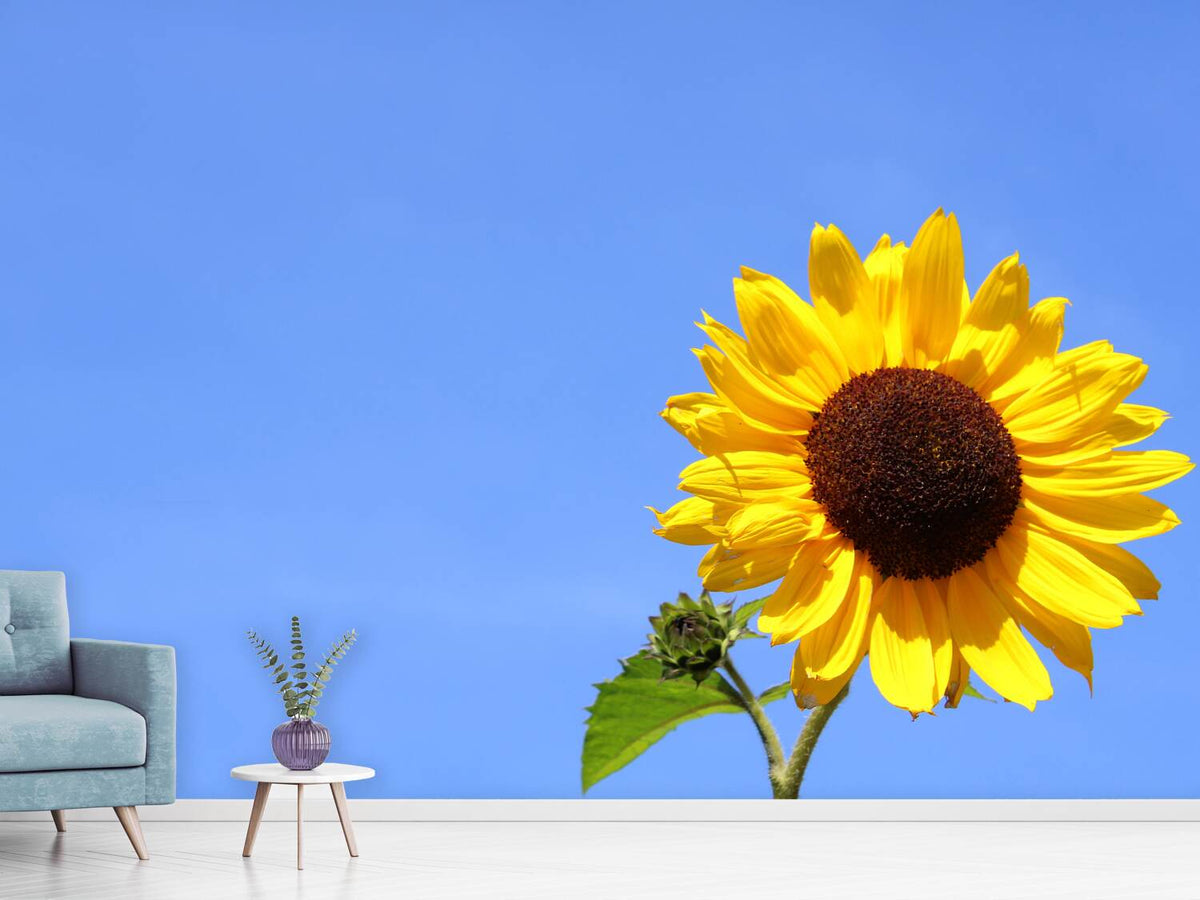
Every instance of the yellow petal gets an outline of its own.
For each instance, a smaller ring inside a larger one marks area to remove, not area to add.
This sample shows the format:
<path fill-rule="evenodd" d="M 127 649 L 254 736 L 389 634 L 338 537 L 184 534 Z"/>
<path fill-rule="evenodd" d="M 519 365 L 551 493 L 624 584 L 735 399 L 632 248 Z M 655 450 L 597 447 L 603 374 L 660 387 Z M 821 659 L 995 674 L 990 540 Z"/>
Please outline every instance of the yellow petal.
<path fill-rule="evenodd" d="M 1169 418 L 1167 413 L 1152 407 L 1123 403 L 1110 413 L 1091 423 L 1089 428 L 1081 429 L 1071 440 L 1045 444 L 1018 442 L 1018 450 L 1023 459 L 1040 466 L 1064 466 L 1086 461 L 1103 455 L 1113 448 L 1138 442 L 1150 436 Z"/>
<path fill-rule="evenodd" d="M 1017 255 L 1013 254 L 995 267 L 979 289 L 966 314 L 948 358 L 940 370 L 972 387 L 981 386 L 1015 347 L 1022 336 L 1021 324 L 1028 313 L 1029 281 L 1025 267 L 1019 264 Z"/>
<path fill-rule="evenodd" d="M 1028 596 L 1009 581 L 995 554 L 991 554 L 975 568 L 982 576 L 985 572 L 998 597 L 1018 623 L 1040 643 L 1052 651 L 1062 664 L 1078 672 L 1092 685 L 1093 656 L 1090 633 L 1086 626 L 1051 611 Z"/>
<path fill-rule="evenodd" d="M 1045 298 L 1030 308 L 1018 323 L 1020 338 L 996 364 L 994 370 L 975 388 L 981 395 L 1000 410 L 1020 394 L 1036 385 L 1053 372 L 1055 356 L 1062 338 L 1065 307 L 1069 304 L 1065 298 Z"/>
<path fill-rule="evenodd" d="M 1078 550 L 1091 561 L 1117 578 L 1126 588 L 1135 599 L 1157 599 L 1161 585 L 1148 566 L 1129 551 L 1116 545 L 1063 536 L 1061 540 Z"/>
<path fill-rule="evenodd" d="M 965 660 L 981 679 L 1003 696 L 1032 710 L 1038 701 L 1049 699 L 1053 693 L 1049 675 L 1033 648 L 1021 633 L 1020 627 L 994 593 L 990 585 L 970 567 L 954 574 L 948 582 L 948 608 L 950 627 L 955 643 Z"/>
<path fill-rule="evenodd" d="M 1041 383 L 1016 399 L 1004 410 L 1003 417 L 1006 427 L 1018 443 L 1019 453 L 1028 444 L 1051 444 L 1070 441 L 1084 433 L 1094 431 L 1098 421 L 1112 411 L 1131 392 L 1138 387 L 1146 374 L 1147 368 L 1140 359 L 1126 354 L 1109 353 L 1103 356 L 1093 357 L 1057 369 Z"/>
<path fill-rule="evenodd" d="M 746 356 L 748 349 L 741 340 L 718 323 L 710 321 L 700 327 L 721 344 L 718 348 L 706 347 L 694 350 L 715 393 L 744 420 L 763 429 L 787 435 L 805 434 L 811 426 L 813 410 L 820 408 L 814 402 L 799 397 L 755 367 Z"/>
<path fill-rule="evenodd" d="M 788 569 L 793 550 L 789 548 L 770 547 L 741 551 L 735 551 L 717 544 L 705 555 L 697 570 L 705 588 L 712 591 L 725 592 L 762 586 L 782 577 Z"/>
<path fill-rule="evenodd" d="M 811 306 L 802 300 L 782 281 L 743 266 L 742 278 L 734 280 L 735 296 L 739 314 L 752 355 L 768 373 L 797 393 L 815 400 L 816 408 L 848 378 L 848 370 L 841 350 Z"/>
<path fill-rule="evenodd" d="M 811 490 L 811 481 L 803 460 L 800 456 L 751 450 L 731 452 L 698 460 L 685 468 L 680 475 L 679 489 L 713 501 L 749 502 L 772 497 L 798 499 Z"/>
<path fill-rule="evenodd" d="M 758 620 L 759 628 L 770 635 L 772 645 L 793 641 L 807 634 L 830 619 L 844 603 L 851 588 L 856 568 L 856 555 L 851 545 L 839 536 L 827 541 L 810 541 L 801 547 L 779 587 L 767 601 Z"/>
<path fill-rule="evenodd" d="M 1067 367 L 1090 359 L 1105 357 L 1114 352 L 1114 346 L 1109 340 L 1097 340 L 1057 353 L 1054 359 L 1054 368 L 1058 369 Z"/>
<path fill-rule="evenodd" d="M 906 328 L 902 336 L 905 359 L 914 367 L 927 367 L 941 362 L 951 350 L 960 322 L 964 265 L 960 230 L 954 213 L 947 216 L 939 208 L 922 226 L 904 263 L 900 301 L 901 318 Z"/>
<path fill-rule="evenodd" d="M 893 576 L 882 583 L 877 596 L 877 608 L 871 628 L 869 657 L 872 676 L 882 695 L 891 703 L 915 715 L 931 711 L 939 695 L 935 690 L 936 677 L 933 650 L 921 606 L 911 582 Z"/>
<path fill-rule="evenodd" d="M 880 238 L 875 247 L 864 262 L 864 268 L 870 280 L 876 296 L 878 319 L 884 332 L 885 359 L 886 365 L 897 366 L 904 364 L 902 333 L 904 328 L 900 315 L 899 300 L 904 262 L 908 249 L 902 241 L 892 246 L 890 238 L 886 233 Z"/>
<path fill-rule="evenodd" d="M 833 224 L 826 228 L 816 225 L 811 235 L 809 266 L 810 290 L 815 311 L 840 346 L 851 374 L 873 371 L 882 364 L 884 357 L 884 337 L 874 288 L 854 247 L 842 232 Z"/>
<path fill-rule="evenodd" d="M 686 545 L 708 545 L 721 541 L 725 531 L 717 521 L 713 502 L 697 497 L 690 497 L 675 504 L 664 512 L 660 512 L 652 507 L 648 508 L 656 515 L 660 527 L 653 532 L 667 540 Z"/>
<path fill-rule="evenodd" d="M 1022 466 L 1023 482 L 1041 493 L 1062 497 L 1105 497 L 1120 493 L 1138 493 L 1162 486 L 1190 472 L 1194 467 L 1188 457 L 1180 453 L 1164 450 L 1145 451 L 1113 451 L 1102 457 L 1066 466 L 1048 466 L 1028 463 Z"/>
<path fill-rule="evenodd" d="M 947 612 L 947 600 L 941 584 L 926 578 L 911 582 L 918 598 L 929 638 L 933 657 L 935 678 L 933 704 L 937 703 L 945 693 L 950 677 L 953 661 L 953 644 Z"/>
<path fill-rule="evenodd" d="M 758 428 L 746 422 L 717 396 L 709 393 L 691 393 L 670 397 L 660 416 L 682 435 L 701 453 L 708 455 L 735 450 L 763 450 L 780 453 L 795 453 L 802 449 L 802 443 L 793 436 Z"/>
<path fill-rule="evenodd" d="M 716 394 L 693 392 L 670 397 L 660 415 L 669 425 L 682 435 L 698 450 L 700 449 L 695 431 L 695 421 L 705 411 L 714 407 L 728 409 Z"/>
<path fill-rule="evenodd" d="M 872 599 L 879 580 L 865 554 L 858 554 L 845 601 L 827 622 L 813 630 L 802 639 L 799 658 L 803 665 L 805 674 L 809 679 L 828 680 L 841 675 L 861 658 L 867 637 Z"/>
<path fill-rule="evenodd" d="M 954 709 L 958 706 L 969 682 L 970 668 L 959 651 L 954 647 L 952 654 L 951 671 L 945 694 L 946 700 L 945 704 L 946 708 Z"/>
<path fill-rule="evenodd" d="M 726 545 L 733 549 L 747 549 L 766 546 L 796 546 L 819 532 L 824 522 L 821 506 L 810 500 L 783 498 L 774 498 L 748 504 L 739 508 L 729 516 L 724 529 Z"/>
<path fill-rule="evenodd" d="M 1018 508 L 1012 525 L 995 545 L 1005 578 L 1035 601 L 1053 612 L 1089 627 L 1110 628 L 1121 624 L 1123 615 L 1140 613 L 1137 603 L 1126 588 L 1112 575 L 1092 562 L 1077 550 L 1031 525 L 1031 520 L 1026 510 Z"/>
<path fill-rule="evenodd" d="M 1123 403 L 1117 407 L 1113 414 L 1104 424 L 1105 432 L 1115 440 L 1112 446 L 1123 446 L 1140 441 L 1154 433 L 1169 417 L 1168 413 L 1156 408 L 1142 405 Z"/>
<path fill-rule="evenodd" d="M 860 647 L 852 664 L 843 672 L 830 678 L 816 677 L 808 673 L 801 658 L 801 650 L 799 646 L 793 658 L 790 680 L 794 698 L 798 706 L 803 709 L 809 709 L 830 703 L 851 679 L 861 663 L 865 648 Z"/>
<path fill-rule="evenodd" d="M 1116 494 L 1109 496 L 1090 496 L 1060 497 L 1042 493 L 1026 484 L 1023 489 L 1023 503 L 1031 519 L 1048 531 L 1103 543 L 1119 543 L 1163 534 L 1177 526 L 1181 522 L 1173 511 L 1157 500 L 1137 494 Z"/>

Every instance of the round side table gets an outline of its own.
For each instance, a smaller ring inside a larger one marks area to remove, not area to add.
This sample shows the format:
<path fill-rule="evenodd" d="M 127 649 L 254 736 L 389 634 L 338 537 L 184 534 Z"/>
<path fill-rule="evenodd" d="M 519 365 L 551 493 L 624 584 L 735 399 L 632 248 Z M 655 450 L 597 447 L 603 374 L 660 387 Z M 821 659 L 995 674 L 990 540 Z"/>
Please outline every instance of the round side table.
<path fill-rule="evenodd" d="M 358 853 L 344 788 L 344 782 L 373 778 L 376 771 L 367 767 L 334 763 L 325 763 L 311 770 L 305 771 L 290 770 L 279 764 L 260 764 L 235 767 L 231 771 L 231 777 L 240 780 L 258 782 L 242 856 L 250 857 L 272 784 L 295 784 L 297 791 L 297 869 L 303 869 L 302 821 L 303 792 L 306 785 L 326 784 L 330 786 L 350 856 L 357 857 Z"/>

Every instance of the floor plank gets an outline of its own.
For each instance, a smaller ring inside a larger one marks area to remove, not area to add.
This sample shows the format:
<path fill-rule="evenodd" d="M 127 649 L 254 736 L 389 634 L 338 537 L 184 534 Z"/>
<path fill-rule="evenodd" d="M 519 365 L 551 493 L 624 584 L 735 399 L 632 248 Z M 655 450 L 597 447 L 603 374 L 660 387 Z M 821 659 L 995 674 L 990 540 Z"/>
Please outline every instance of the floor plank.
<path fill-rule="evenodd" d="M 305 822 L 305 871 L 296 872 L 294 824 L 264 821 L 252 859 L 241 858 L 244 822 L 144 822 L 152 859 L 139 863 L 117 823 L 76 822 L 62 835 L 47 823 L 0 822 L 0 897 L 111 900 L 134 898 L 318 898 L 329 897 L 480 898 L 611 900 L 789 895 L 824 900 L 887 898 L 958 900 L 965 897 L 1073 900 L 1200 899 L 1200 867 L 1194 850 L 1200 837 L 1200 823 L 911 822 L 667 823 L 640 822 L 358 823 L 359 859 L 350 859 L 337 822 Z"/>

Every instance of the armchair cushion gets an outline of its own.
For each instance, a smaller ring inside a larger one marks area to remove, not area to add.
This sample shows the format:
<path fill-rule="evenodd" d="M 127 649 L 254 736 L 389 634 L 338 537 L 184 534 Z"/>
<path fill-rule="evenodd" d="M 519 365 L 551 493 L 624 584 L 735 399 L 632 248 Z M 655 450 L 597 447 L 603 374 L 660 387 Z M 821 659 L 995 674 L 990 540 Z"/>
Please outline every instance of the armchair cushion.
<path fill-rule="evenodd" d="M 146 723 L 145 772 L 145 804 L 167 804 L 175 801 L 176 701 L 176 675 L 174 650 L 171 646 L 76 638 L 70 642 L 76 696 L 115 702 L 139 713 Z"/>
<path fill-rule="evenodd" d="M 47 694 L 43 695 L 0 696 L 0 772 L 29 772 L 142 766 L 146 759 L 146 722 L 140 714 L 118 703 L 70 695 Z"/>
<path fill-rule="evenodd" d="M 0 570 L 0 695 L 47 693 L 69 693 L 73 690 L 65 580 L 62 572 L 31 572 Z"/>

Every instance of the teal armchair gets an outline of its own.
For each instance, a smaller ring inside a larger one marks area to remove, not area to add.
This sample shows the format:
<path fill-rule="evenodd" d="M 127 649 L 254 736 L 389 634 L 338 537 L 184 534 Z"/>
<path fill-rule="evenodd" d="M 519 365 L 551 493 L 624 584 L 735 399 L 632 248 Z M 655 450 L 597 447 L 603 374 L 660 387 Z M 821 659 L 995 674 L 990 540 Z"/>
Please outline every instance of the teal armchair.
<path fill-rule="evenodd" d="M 169 646 L 70 638 L 64 574 L 56 572 L 0 571 L 0 811 L 49 810 L 59 831 L 65 831 L 65 810 L 111 805 L 140 859 L 149 858 L 136 809 L 141 805 L 171 804 L 175 799 L 175 732 L 176 694 L 174 649 Z"/>

